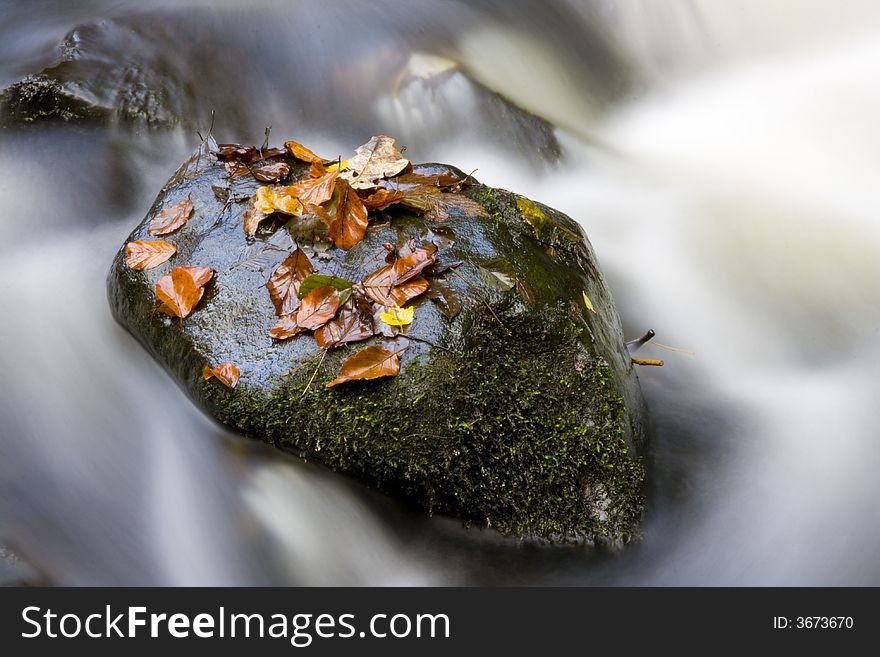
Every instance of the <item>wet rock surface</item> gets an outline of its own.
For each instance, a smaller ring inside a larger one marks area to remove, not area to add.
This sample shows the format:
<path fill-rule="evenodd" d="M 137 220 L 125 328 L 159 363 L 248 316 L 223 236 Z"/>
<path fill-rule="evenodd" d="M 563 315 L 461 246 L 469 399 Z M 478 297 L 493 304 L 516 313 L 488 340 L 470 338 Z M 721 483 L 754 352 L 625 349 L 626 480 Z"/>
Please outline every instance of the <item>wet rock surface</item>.
<path fill-rule="evenodd" d="M 510 192 L 481 185 L 469 177 L 458 192 L 436 194 L 440 201 L 423 215 L 393 206 L 372 218 L 364 240 L 347 252 L 333 247 L 306 220 L 264 227 L 251 239 L 242 230 L 242 216 L 259 183 L 251 176 L 232 177 L 205 145 L 167 183 L 145 219 L 133 232 L 128 241 L 148 239 L 148 223 L 163 209 L 190 198 L 195 210 L 185 227 L 163 238 L 178 247 L 172 259 L 152 269 L 137 272 L 126 266 L 122 247 L 107 278 L 112 313 L 159 361 L 189 396 L 211 416 L 244 434 L 321 463 L 431 512 L 448 514 L 507 533 L 560 540 L 625 540 L 637 533 L 641 514 L 645 428 L 643 403 L 614 304 L 592 250 L 578 224 L 563 214 Z M 324 353 L 310 334 L 279 342 L 267 335 L 277 319 L 265 283 L 275 268 L 297 246 L 306 251 L 318 272 L 357 281 L 383 265 L 388 245 L 435 244 L 441 264 L 458 264 L 430 275 L 431 291 L 414 300 L 415 319 L 401 338 L 381 336 Z M 209 266 L 216 272 L 195 312 L 183 320 L 157 313 L 154 289 L 159 278 L 178 265 Z M 401 351 L 399 376 L 326 387 L 347 357 L 370 344 Z M 234 362 L 242 376 L 234 390 L 202 377 L 202 367 Z M 465 174 L 450 165 L 427 164 L 414 167 L 424 177 L 465 179 Z M 306 175 L 307 166 L 287 158 L 295 179 Z"/>

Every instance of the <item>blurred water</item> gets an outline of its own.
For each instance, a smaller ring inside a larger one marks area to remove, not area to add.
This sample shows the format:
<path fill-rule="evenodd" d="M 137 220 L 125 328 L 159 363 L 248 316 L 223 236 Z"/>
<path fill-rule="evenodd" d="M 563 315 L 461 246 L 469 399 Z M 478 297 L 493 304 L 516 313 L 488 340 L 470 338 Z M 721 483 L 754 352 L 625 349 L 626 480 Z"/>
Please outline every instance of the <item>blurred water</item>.
<path fill-rule="evenodd" d="M 261 142 L 263 125 L 273 124 L 274 142 L 292 136 L 327 153 L 344 153 L 376 131 L 398 135 L 413 159 L 451 161 L 486 182 L 528 194 L 582 221 L 605 269 L 629 335 L 653 326 L 661 341 L 691 353 L 645 347 L 668 365 L 640 372 L 655 428 L 645 541 L 619 555 L 521 542 L 414 513 L 356 484 L 222 431 L 201 415 L 108 314 L 103 281 L 113 254 L 196 139 L 192 128 L 166 133 L 132 132 L 117 127 L 0 132 L 0 372 L 0 536 L 48 580 L 67 584 L 397 584 L 464 583 L 734 584 L 880 584 L 879 447 L 873 412 L 880 394 L 874 365 L 880 360 L 880 174 L 873 160 L 880 144 L 880 18 L 873 2 L 833 3 L 688 2 L 661 13 L 648 1 L 508 3 L 498 2 L 372 2 L 234 3 L 137 3 L 137 14 L 124 2 L 0 2 L 0 77 L 4 83 L 51 62 L 55 43 L 80 22 L 110 17 L 139 26 L 150 39 L 156 12 L 180 11 L 185 20 L 164 24 L 163 39 L 177 35 L 176 72 L 187 80 L 187 102 L 201 122 L 218 107 L 218 135 Z M 225 88 L 202 70 L 216 56 L 228 78 Z M 549 120 L 553 131 L 517 106 Z M 190 34 L 205 56 L 194 59 Z M 320 45 L 321 58 L 303 60 Z"/>

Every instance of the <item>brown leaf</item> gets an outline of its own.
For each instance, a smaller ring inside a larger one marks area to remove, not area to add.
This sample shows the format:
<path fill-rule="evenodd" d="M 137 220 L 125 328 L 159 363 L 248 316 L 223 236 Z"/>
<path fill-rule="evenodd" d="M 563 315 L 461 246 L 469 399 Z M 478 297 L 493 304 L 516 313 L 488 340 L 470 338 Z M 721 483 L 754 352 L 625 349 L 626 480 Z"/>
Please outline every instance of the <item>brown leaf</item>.
<path fill-rule="evenodd" d="M 295 318 L 297 325 L 303 329 L 314 330 L 321 328 L 335 316 L 340 304 L 339 291 L 331 286 L 321 286 L 313 290 L 303 298 Z"/>
<path fill-rule="evenodd" d="M 211 279 L 214 273 L 212 269 L 207 267 L 180 266 L 173 268 L 171 273 L 160 278 L 156 285 L 155 290 L 156 297 L 160 304 L 159 310 L 169 315 L 184 318 L 189 315 L 201 299 L 204 293 L 204 287 Z"/>
<path fill-rule="evenodd" d="M 218 144 L 218 150 L 216 154 L 218 160 L 226 162 L 230 161 L 243 163 L 247 164 L 252 162 L 256 156 L 256 148 L 252 146 L 245 147 L 239 144 Z"/>
<path fill-rule="evenodd" d="M 252 173 L 255 179 L 261 182 L 270 183 L 279 183 L 288 178 L 291 172 L 291 166 L 284 162 L 277 162 L 275 163 L 252 169 Z"/>
<path fill-rule="evenodd" d="M 405 196 L 404 192 L 396 190 L 390 190 L 386 188 L 381 188 L 363 200 L 365 207 L 369 210 L 382 210 L 402 200 Z"/>
<path fill-rule="evenodd" d="M 142 270 L 154 267 L 168 260 L 177 250 L 175 246 L 165 241 L 159 240 L 154 241 L 135 241 L 127 243 L 125 247 L 126 256 L 125 260 L 125 264 L 136 270 Z"/>
<path fill-rule="evenodd" d="M 168 234 L 176 230 L 185 224 L 189 219 L 193 211 L 193 203 L 188 199 L 169 207 L 165 208 L 152 218 L 148 229 L 148 233 L 155 236 Z"/>
<path fill-rule="evenodd" d="M 233 178 L 244 176 L 252 172 L 249 165 L 240 163 L 235 161 L 229 161 L 225 163 L 225 168 L 229 176 Z"/>
<path fill-rule="evenodd" d="M 418 275 L 423 270 L 436 262 L 437 256 L 437 247 L 433 245 L 414 247 L 409 254 L 401 257 L 393 263 L 393 271 L 394 277 L 393 284 L 398 285 Z"/>
<path fill-rule="evenodd" d="M 303 328 L 298 325 L 294 314 L 289 314 L 279 318 L 275 326 L 269 332 L 269 336 L 276 340 L 284 340 L 293 337 L 304 330 Z"/>
<path fill-rule="evenodd" d="M 316 160 L 311 163 L 309 170 L 310 177 L 317 178 L 324 176 L 327 172 L 325 167 L 320 160 Z"/>
<path fill-rule="evenodd" d="M 210 368 L 207 364 L 203 368 L 202 373 L 204 380 L 208 380 L 215 376 L 222 384 L 229 388 L 235 388 L 239 380 L 239 370 L 234 364 L 227 362 L 223 362 L 214 368 Z"/>
<path fill-rule="evenodd" d="M 347 169 L 342 175 L 355 189 L 369 189 L 376 186 L 376 181 L 394 176 L 400 173 L 410 165 L 410 161 L 403 157 L 399 150 L 394 145 L 396 140 L 386 135 L 379 135 L 371 138 L 369 142 L 357 148 L 354 156 L 348 160 Z"/>
<path fill-rule="evenodd" d="M 366 294 L 374 301 L 384 306 L 403 306 L 408 301 L 420 295 L 428 290 L 429 284 L 427 280 L 421 277 L 413 278 L 405 281 L 401 284 L 394 284 L 397 279 L 394 269 L 396 264 L 382 267 L 366 277 L 361 284 Z"/>
<path fill-rule="evenodd" d="M 326 174 L 319 178 L 309 178 L 299 183 L 292 185 L 283 188 L 283 193 L 295 196 L 305 205 L 312 205 L 319 206 L 325 203 L 332 198 L 339 173 L 338 171 Z"/>
<path fill-rule="evenodd" d="M 338 248 L 349 250 L 362 240 L 366 232 L 368 221 L 368 211 L 354 189 L 343 180 L 338 180 L 336 184 L 337 195 L 335 213 L 329 226 L 329 234 L 331 239 Z"/>
<path fill-rule="evenodd" d="M 270 213 L 262 212 L 256 208 L 252 197 L 243 215 L 243 229 L 247 237 L 251 237 L 255 236 L 259 225 L 269 217 Z"/>
<path fill-rule="evenodd" d="M 288 315 L 296 311 L 299 306 L 298 290 L 302 281 L 315 271 L 313 266 L 304 252 L 297 247 L 283 262 L 279 264 L 266 284 L 277 316 Z"/>
<path fill-rule="evenodd" d="M 391 352 L 381 347 L 375 346 L 369 346 L 350 357 L 342 364 L 339 377 L 328 383 L 326 387 L 331 387 L 345 382 L 357 380 L 367 380 L 390 376 L 396 376 L 400 370 L 400 363 L 396 352 Z"/>
<path fill-rule="evenodd" d="M 314 336 L 320 348 L 327 349 L 348 343 L 364 340 L 373 336 L 373 321 L 369 303 L 365 300 L 352 298 L 344 304 L 339 312 L 338 316 L 315 332 Z"/>
<path fill-rule="evenodd" d="M 324 159 L 318 156 L 308 148 L 294 141 L 286 141 L 284 144 L 285 148 L 290 155 L 296 159 L 304 162 L 313 163 L 323 163 Z"/>

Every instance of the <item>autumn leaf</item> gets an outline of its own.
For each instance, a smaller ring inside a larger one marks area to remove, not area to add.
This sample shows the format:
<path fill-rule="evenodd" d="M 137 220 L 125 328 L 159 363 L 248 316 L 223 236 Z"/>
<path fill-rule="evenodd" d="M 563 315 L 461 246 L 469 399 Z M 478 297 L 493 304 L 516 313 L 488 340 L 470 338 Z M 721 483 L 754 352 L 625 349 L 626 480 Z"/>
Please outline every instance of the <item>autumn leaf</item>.
<path fill-rule="evenodd" d="M 482 277 L 488 285 L 500 291 L 507 291 L 511 289 L 516 285 L 517 279 L 517 275 L 512 263 L 503 258 L 494 258 L 482 263 L 478 268 Z"/>
<path fill-rule="evenodd" d="M 212 378 L 216 378 L 224 385 L 229 388 L 235 388 L 239 380 L 239 370 L 234 364 L 227 362 L 222 362 L 216 368 L 211 368 L 207 365 L 204 366 L 202 371 L 203 379 L 207 381 Z"/>
<path fill-rule="evenodd" d="M 257 181 L 268 183 L 279 183 L 288 178 L 291 172 L 291 166 L 284 162 L 275 163 L 252 169 L 251 172 Z"/>
<path fill-rule="evenodd" d="M 148 233 L 155 236 L 168 234 L 176 230 L 185 224 L 189 219 L 193 211 L 193 205 L 191 200 L 187 199 L 164 209 L 154 216 L 149 225 Z"/>
<path fill-rule="evenodd" d="M 405 193 L 397 190 L 390 190 L 386 188 L 381 188 L 362 200 L 366 208 L 371 211 L 376 210 L 383 210 L 393 204 L 397 203 L 405 197 Z"/>
<path fill-rule="evenodd" d="M 156 266 L 168 260 L 177 250 L 175 246 L 165 241 L 159 240 L 154 241 L 135 241 L 127 243 L 125 247 L 126 256 L 125 259 L 125 264 L 136 270 L 145 270 Z"/>
<path fill-rule="evenodd" d="M 352 298 L 342 306 L 336 318 L 314 332 L 314 336 L 320 348 L 327 349 L 349 343 L 369 339 L 374 333 L 370 304 L 364 299 Z"/>
<path fill-rule="evenodd" d="M 319 178 L 325 175 L 327 171 L 323 164 L 320 160 L 316 160 L 311 163 L 309 170 L 310 177 L 315 178 Z"/>
<path fill-rule="evenodd" d="M 384 348 L 376 346 L 369 346 L 345 360 L 340 370 L 340 376 L 328 383 L 326 387 L 332 387 L 342 383 L 358 380 L 369 380 L 389 376 L 396 376 L 400 370 L 400 363 L 396 352 L 391 352 Z"/>
<path fill-rule="evenodd" d="M 319 206 L 325 203 L 332 198 L 339 172 L 332 172 L 318 178 L 309 178 L 299 183 L 283 188 L 283 193 L 292 195 L 299 199 L 302 204 Z"/>
<path fill-rule="evenodd" d="M 586 291 L 582 291 L 582 295 L 584 303 L 586 308 L 596 314 L 596 311 L 591 300 Z"/>
<path fill-rule="evenodd" d="M 169 315 L 184 318 L 189 315 L 201 299 L 204 293 L 204 287 L 211 279 L 214 273 L 212 269 L 207 267 L 182 266 L 173 268 L 171 273 L 160 278 L 156 285 L 155 290 L 156 297 L 160 304 L 159 310 Z"/>
<path fill-rule="evenodd" d="M 427 291 L 429 287 L 428 281 L 422 277 L 413 278 L 395 286 L 397 278 L 394 269 L 394 265 L 386 265 L 366 277 L 361 284 L 365 292 L 373 301 L 385 306 L 403 306 L 410 300 Z"/>
<path fill-rule="evenodd" d="M 414 318 L 414 309 L 411 307 L 402 308 L 398 307 L 392 307 L 387 311 L 380 312 L 380 317 L 382 321 L 390 326 L 401 327 L 411 324 Z"/>
<path fill-rule="evenodd" d="M 313 290 L 303 298 L 295 318 L 297 325 L 303 329 L 314 330 L 321 328 L 335 316 L 340 304 L 339 291 L 331 286 L 322 286 Z"/>
<path fill-rule="evenodd" d="M 286 150 L 291 156 L 298 160 L 309 163 L 316 163 L 323 164 L 324 160 L 311 151 L 311 150 L 295 141 L 286 141 L 284 144 Z"/>
<path fill-rule="evenodd" d="M 285 340 L 293 337 L 304 330 L 303 328 L 298 325 L 294 314 L 289 314 L 279 318 L 275 326 L 269 332 L 269 336 L 276 340 Z"/>
<path fill-rule="evenodd" d="M 235 162 L 241 162 L 247 164 L 252 162 L 256 156 L 256 148 L 252 146 L 246 147 L 239 144 L 231 144 L 218 144 L 218 149 L 216 155 L 218 160 L 226 162 L 230 161 Z"/>
<path fill-rule="evenodd" d="M 272 302 L 275 308 L 276 315 L 281 316 L 288 315 L 296 311 L 299 306 L 299 298 L 298 293 L 301 285 L 315 270 L 305 253 L 298 246 L 286 259 L 279 264 L 266 284 Z"/>
<path fill-rule="evenodd" d="M 393 263 L 393 284 L 398 285 L 418 275 L 423 270 L 436 262 L 437 256 L 437 247 L 433 245 L 414 247 L 409 254 L 401 257 Z"/>
<path fill-rule="evenodd" d="M 361 241 L 365 235 L 368 222 L 368 211 L 354 189 L 343 180 L 338 180 L 336 184 L 337 196 L 335 200 L 335 212 L 329 225 L 329 234 L 331 239 L 338 248 L 349 250 Z"/>
<path fill-rule="evenodd" d="M 263 213 L 268 214 L 275 212 L 280 212 L 294 216 L 301 216 L 305 209 L 304 204 L 294 195 L 287 192 L 288 187 L 281 187 L 273 188 L 265 186 L 257 189 L 256 193 L 252 199 L 255 209 Z"/>
<path fill-rule="evenodd" d="M 254 237 L 260 224 L 271 215 L 258 209 L 254 200 L 252 198 L 243 214 L 243 229 L 247 237 Z"/>
<path fill-rule="evenodd" d="M 331 286 L 342 292 L 351 288 L 355 283 L 339 277 L 322 274 L 311 274 L 304 279 L 301 283 L 298 291 L 300 299 L 316 288 L 323 286 Z"/>
<path fill-rule="evenodd" d="M 396 140 L 386 135 L 379 135 L 371 138 L 369 142 L 357 148 L 353 157 L 348 160 L 347 169 L 342 175 L 355 189 L 370 189 L 377 186 L 375 181 L 396 176 L 411 164 L 394 145 Z"/>

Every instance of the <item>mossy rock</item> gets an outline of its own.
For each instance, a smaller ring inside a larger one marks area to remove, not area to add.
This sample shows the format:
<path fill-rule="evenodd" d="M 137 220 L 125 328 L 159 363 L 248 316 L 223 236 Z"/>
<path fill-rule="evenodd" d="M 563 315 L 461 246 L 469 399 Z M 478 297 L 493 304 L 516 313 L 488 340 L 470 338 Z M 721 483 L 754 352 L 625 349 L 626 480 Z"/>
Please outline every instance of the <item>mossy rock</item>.
<path fill-rule="evenodd" d="M 148 239 L 148 222 L 162 208 L 190 197 L 196 210 L 187 225 L 165 238 L 179 249 L 171 260 L 146 272 L 127 268 L 121 247 L 108 276 L 109 300 L 116 318 L 148 349 L 198 405 L 228 427 L 358 479 L 428 511 L 452 515 L 511 534 L 558 540 L 627 540 L 637 534 L 642 508 L 644 407 L 614 304 L 593 252 L 580 227 L 566 215 L 507 191 L 490 188 L 469 179 L 460 192 L 437 195 L 443 203 L 423 216 L 392 208 L 372 219 L 365 239 L 348 252 L 322 246 L 301 229 L 290 238 L 290 223 L 246 239 L 241 222 L 247 200 L 259 185 L 250 175 L 232 179 L 204 146 L 172 177 L 129 240 Z M 385 243 L 435 243 L 442 261 L 460 264 L 430 278 L 434 298 L 425 295 L 415 301 L 415 316 L 397 377 L 326 387 L 347 357 L 367 345 L 388 343 L 380 337 L 322 354 L 311 334 L 276 343 L 267 334 L 277 320 L 264 282 L 292 247 L 292 238 L 306 251 L 319 271 L 357 281 L 383 264 Z M 155 283 L 175 265 L 210 265 L 216 273 L 197 309 L 183 321 L 156 312 Z M 234 390 L 202 377 L 202 366 L 234 362 L 242 375 Z M 434 164 L 415 167 L 421 174 L 465 176 L 455 167 Z M 304 166 L 290 160 L 295 176 L 304 175 Z"/>

